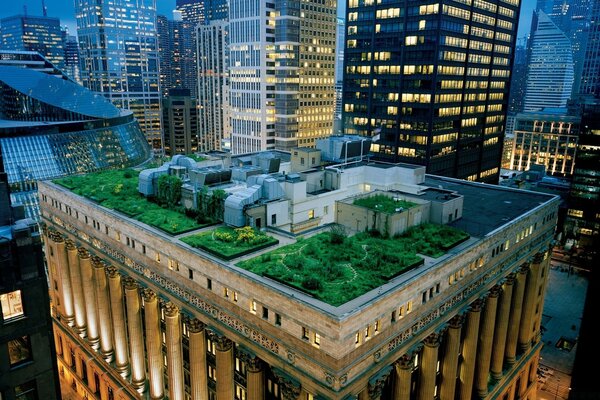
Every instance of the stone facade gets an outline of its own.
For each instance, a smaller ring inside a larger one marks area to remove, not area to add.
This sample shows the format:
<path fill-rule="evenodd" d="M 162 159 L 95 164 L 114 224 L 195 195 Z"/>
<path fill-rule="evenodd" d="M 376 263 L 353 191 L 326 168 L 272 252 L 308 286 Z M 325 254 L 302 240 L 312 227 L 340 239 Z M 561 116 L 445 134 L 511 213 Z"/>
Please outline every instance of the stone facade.
<path fill-rule="evenodd" d="M 536 371 L 540 347 L 540 322 L 549 263 L 548 251 L 556 220 L 558 199 L 551 196 L 481 185 L 448 179 L 443 184 L 474 191 L 501 191 L 500 196 L 520 205 L 517 217 L 493 224 L 483 235 L 472 237 L 439 259 L 432 260 L 337 308 L 238 268 L 188 246 L 173 237 L 110 210 L 104 209 L 48 181 L 40 184 L 41 205 L 51 282 L 57 282 L 50 293 L 57 308 L 55 322 L 59 363 L 81 391 L 105 399 L 155 398 L 208 399 L 403 399 L 418 398 L 463 399 L 480 398 L 535 399 Z M 96 307 L 73 307 L 77 302 L 76 277 L 86 269 L 89 257 L 94 274 L 84 282 L 84 297 L 97 295 Z M 465 216 L 472 208 L 473 196 L 465 196 Z M 98 326 L 99 340 L 89 335 L 92 321 Z M 79 251 L 69 251 L 65 241 Z"/>

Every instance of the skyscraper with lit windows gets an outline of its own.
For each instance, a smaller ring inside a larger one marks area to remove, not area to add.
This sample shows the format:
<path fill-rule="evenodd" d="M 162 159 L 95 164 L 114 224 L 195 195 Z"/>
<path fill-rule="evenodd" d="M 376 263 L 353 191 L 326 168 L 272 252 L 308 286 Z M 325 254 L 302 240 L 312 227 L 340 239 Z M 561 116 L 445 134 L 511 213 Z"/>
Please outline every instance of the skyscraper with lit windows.
<path fill-rule="evenodd" d="M 345 74 L 343 98 L 345 133 L 367 136 L 381 135 L 372 149 L 379 159 L 425 165 L 428 173 L 494 183 L 498 180 L 507 105 L 520 4 L 518 0 L 503 0 L 495 2 L 476 0 L 433 2 L 424 4 L 377 2 L 369 0 L 349 0 L 346 17 Z"/>
<path fill-rule="evenodd" d="M 156 0 L 75 0 L 81 63 L 81 80 L 88 89 L 101 93 L 113 102 L 117 107 L 132 110 L 149 142 L 156 149 L 160 149 L 162 144 L 159 77 L 158 42 L 156 24 Z"/>
<path fill-rule="evenodd" d="M 16 15 L 0 20 L 0 47 L 5 50 L 36 51 L 41 54 L 58 68 L 63 69 L 65 65 L 65 38 L 58 18 L 54 18 L 43 16 Z"/>
<path fill-rule="evenodd" d="M 232 0 L 230 4 L 230 95 L 232 142 L 232 151 L 237 154 L 276 148 L 286 150 L 296 147 L 314 146 L 315 140 L 331 135 L 333 129 L 335 69 L 336 0 L 271 2 Z"/>

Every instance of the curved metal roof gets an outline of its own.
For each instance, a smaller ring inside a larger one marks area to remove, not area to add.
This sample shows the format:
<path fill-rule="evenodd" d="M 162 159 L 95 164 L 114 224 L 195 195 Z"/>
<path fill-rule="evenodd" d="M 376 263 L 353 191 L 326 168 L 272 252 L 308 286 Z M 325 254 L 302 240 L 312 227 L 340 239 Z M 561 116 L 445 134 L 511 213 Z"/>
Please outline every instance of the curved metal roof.
<path fill-rule="evenodd" d="M 40 72 L 31 69 L 6 66 L 0 66 L 0 81 L 15 90 L 37 100 L 55 107 L 93 118 L 113 118 L 120 116 L 120 110 L 104 97 L 92 92 L 80 85 Z"/>

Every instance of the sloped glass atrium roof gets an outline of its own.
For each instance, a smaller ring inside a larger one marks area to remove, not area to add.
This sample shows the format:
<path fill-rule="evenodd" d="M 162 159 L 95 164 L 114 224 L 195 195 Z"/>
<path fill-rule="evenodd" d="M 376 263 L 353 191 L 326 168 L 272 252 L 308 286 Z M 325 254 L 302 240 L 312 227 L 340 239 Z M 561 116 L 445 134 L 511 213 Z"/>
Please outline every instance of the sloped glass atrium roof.
<path fill-rule="evenodd" d="M 96 94 L 77 84 L 40 72 L 30 69 L 6 66 L 0 66 L 0 81 L 11 88 L 43 103 L 75 113 L 94 118 L 112 118 L 120 116 L 122 112 L 103 96 Z"/>

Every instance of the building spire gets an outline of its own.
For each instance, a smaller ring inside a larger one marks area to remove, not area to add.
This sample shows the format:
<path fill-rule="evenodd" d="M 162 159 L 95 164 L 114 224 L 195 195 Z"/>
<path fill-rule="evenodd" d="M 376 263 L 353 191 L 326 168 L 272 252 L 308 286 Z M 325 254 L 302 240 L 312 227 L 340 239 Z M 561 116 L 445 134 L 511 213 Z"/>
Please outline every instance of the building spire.
<path fill-rule="evenodd" d="M 42 8 L 43 16 L 46 17 L 47 17 L 47 7 L 45 5 L 45 0 L 42 0 Z"/>

